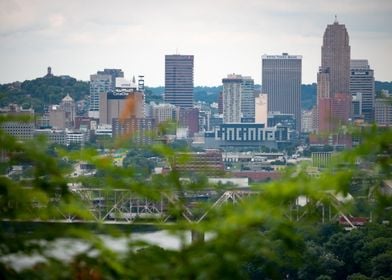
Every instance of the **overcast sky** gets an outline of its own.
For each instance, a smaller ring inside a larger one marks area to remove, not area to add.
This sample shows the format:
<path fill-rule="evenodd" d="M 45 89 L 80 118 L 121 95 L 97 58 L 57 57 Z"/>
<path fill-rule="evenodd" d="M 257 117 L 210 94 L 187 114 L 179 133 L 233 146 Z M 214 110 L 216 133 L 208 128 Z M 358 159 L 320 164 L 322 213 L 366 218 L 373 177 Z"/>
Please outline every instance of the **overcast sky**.
<path fill-rule="evenodd" d="M 303 55 L 303 83 L 315 82 L 317 70 L 320 64 L 322 37 L 327 24 L 333 23 L 335 13 L 339 22 L 345 24 L 349 34 L 352 58 L 368 59 L 378 81 L 391 81 L 392 49 L 392 0 L 195 0 L 104 0 L 85 1 L 79 0 L 0 0 L 0 83 L 32 79 L 45 75 L 47 66 L 51 66 L 54 75 L 69 75 L 81 80 L 89 80 L 89 75 L 104 68 L 122 68 L 127 78 L 143 73 L 147 86 L 164 85 L 164 54 L 193 54 L 195 58 L 195 85 L 220 85 L 223 77 L 230 73 L 235 73 L 252 76 L 257 84 L 261 82 L 261 55 L 285 53 Z"/>

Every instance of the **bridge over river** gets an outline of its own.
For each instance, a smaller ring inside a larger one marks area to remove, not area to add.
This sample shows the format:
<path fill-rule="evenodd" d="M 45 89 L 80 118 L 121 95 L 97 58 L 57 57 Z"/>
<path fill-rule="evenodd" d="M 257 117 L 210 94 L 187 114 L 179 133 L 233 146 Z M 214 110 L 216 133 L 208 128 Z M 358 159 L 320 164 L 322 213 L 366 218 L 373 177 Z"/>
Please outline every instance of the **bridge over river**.
<path fill-rule="evenodd" d="M 193 223 L 197 223 L 203 220 L 213 208 L 217 208 L 226 203 L 230 203 L 234 204 L 240 202 L 246 197 L 259 194 L 249 189 L 238 189 L 222 191 L 213 190 L 191 191 L 176 192 L 172 193 L 160 192 L 160 199 L 153 200 L 136 194 L 129 190 L 123 189 L 76 188 L 71 188 L 71 192 L 77 195 L 87 205 L 93 221 L 104 223 L 124 223 L 126 224 L 138 222 L 145 220 L 163 222 L 170 222 L 175 218 L 169 208 L 175 205 L 181 205 L 181 217 L 187 221 Z M 62 213 L 64 220 L 68 222 L 79 222 L 78 217 L 73 216 L 66 213 Z"/>
<path fill-rule="evenodd" d="M 153 200 L 136 194 L 129 190 L 125 189 L 75 188 L 70 189 L 73 194 L 80 198 L 87 207 L 91 218 L 87 220 L 65 213 L 61 213 L 62 218 L 61 222 L 73 223 L 78 222 L 97 222 L 107 224 L 118 224 L 169 223 L 177 220 L 179 217 L 191 223 L 198 223 L 207 218 L 209 213 L 215 209 L 227 204 L 237 204 L 243 202 L 250 197 L 262 194 L 249 188 L 244 188 L 225 190 L 210 190 L 188 191 L 170 193 L 160 192 L 160 199 Z M 327 206 L 320 202 L 315 204 L 319 209 L 321 223 L 328 221 L 337 221 L 339 217 L 344 219 L 350 227 L 355 228 L 346 214 L 341 211 L 340 202 L 334 195 L 330 194 L 330 198 L 331 204 Z M 308 199 L 300 196 L 297 200 L 292 202 L 287 212 L 286 217 L 293 221 L 299 221 L 308 214 L 308 208 L 304 207 L 308 202 Z M 176 218 L 172 211 L 174 205 L 181 205 L 180 213 L 176 213 Z"/>

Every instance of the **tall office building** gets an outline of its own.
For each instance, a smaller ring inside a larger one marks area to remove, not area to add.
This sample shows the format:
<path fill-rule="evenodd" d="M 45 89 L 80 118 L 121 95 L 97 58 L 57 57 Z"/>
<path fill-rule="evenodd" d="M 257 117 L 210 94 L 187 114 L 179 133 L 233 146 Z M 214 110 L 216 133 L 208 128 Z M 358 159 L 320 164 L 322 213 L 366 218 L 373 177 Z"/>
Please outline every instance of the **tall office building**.
<path fill-rule="evenodd" d="M 247 76 L 243 76 L 242 78 L 241 91 L 241 108 L 242 118 L 247 119 L 253 119 L 253 123 L 254 122 L 255 116 L 255 98 L 254 85 L 254 81 L 251 77 Z"/>
<path fill-rule="evenodd" d="M 194 71 L 194 55 L 165 55 L 165 102 L 169 103 L 182 108 L 193 108 L 193 93 L 194 81 L 193 77 Z"/>
<path fill-rule="evenodd" d="M 372 123 L 374 120 L 374 107 L 375 91 L 374 70 L 370 68 L 367 60 L 351 60 L 350 65 L 350 92 L 353 98 L 356 97 L 358 103 L 360 104 L 359 109 L 359 115 L 363 116 L 365 122 Z"/>
<path fill-rule="evenodd" d="M 223 86 L 222 99 L 223 119 L 224 123 L 239 123 L 243 121 L 248 123 L 251 119 L 254 123 L 255 115 L 255 102 L 254 85 L 254 81 L 251 77 L 233 74 L 229 74 L 227 77 L 222 79 Z"/>
<path fill-rule="evenodd" d="M 124 72 L 120 69 L 104 69 L 104 71 L 99 71 L 95 74 L 90 75 L 90 102 L 88 115 L 90 118 L 94 118 L 99 119 L 100 99 L 100 95 L 108 92 L 114 90 L 115 86 L 115 79 L 118 77 L 124 77 Z"/>
<path fill-rule="evenodd" d="M 113 119 L 125 120 L 131 118 L 144 118 L 144 96 L 143 92 L 138 91 L 136 83 L 127 80 L 122 78 L 116 78 L 116 85 L 115 90 L 100 94 L 100 116 L 99 118 L 100 124 L 104 124 L 108 125 L 112 124 Z"/>
<path fill-rule="evenodd" d="M 321 133 L 328 133 L 336 130 L 342 124 L 347 123 L 350 116 L 351 107 L 350 80 L 350 52 L 349 37 L 345 25 L 340 23 L 335 19 L 334 23 L 328 25 L 324 33 L 323 40 L 323 44 L 321 48 L 321 66 L 317 76 L 318 86 L 317 90 L 318 98 L 317 102 L 318 108 L 318 131 Z"/>
<path fill-rule="evenodd" d="M 296 127 L 299 132 L 301 129 L 301 86 L 302 64 L 302 56 L 284 53 L 281 55 L 262 55 L 262 91 L 268 95 L 268 112 L 279 112 L 283 114 L 294 114 L 296 121 Z"/>
<path fill-rule="evenodd" d="M 222 97 L 223 109 L 223 123 L 241 123 L 241 90 L 242 76 L 233 74 L 227 76 L 227 78 L 222 79 L 223 87 Z"/>

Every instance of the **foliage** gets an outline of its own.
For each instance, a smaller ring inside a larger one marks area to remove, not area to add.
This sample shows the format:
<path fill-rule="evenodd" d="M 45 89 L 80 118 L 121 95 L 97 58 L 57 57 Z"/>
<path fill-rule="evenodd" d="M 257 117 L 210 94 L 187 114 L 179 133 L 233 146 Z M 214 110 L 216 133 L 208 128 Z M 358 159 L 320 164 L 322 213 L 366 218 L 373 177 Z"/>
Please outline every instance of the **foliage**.
<path fill-rule="evenodd" d="M 210 104 L 214 102 L 218 102 L 220 92 L 222 91 L 222 86 L 209 87 L 205 87 L 199 86 L 194 88 L 194 97 L 195 101 L 202 101 L 208 103 L 206 104 Z"/>
<path fill-rule="evenodd" d="M 145 87 L 145 97 L 146 103 L 155 102 L 155 103 L 159 103 L 163 102 L 164 87 Z"/>
<path fill-rule="evenodd" d="M 45 106 L 52 104 L 59 104 L 62 99 L 68 94 L 76 101 L 78 101 L 86 98 L 89 93 L 89 82 L 77 81 L 76 79 L 66 76 L 52 76 L 50 77 L 39 78 L 32 80 L 27 80 L 21 83 L 16 82 L 11 84 L 0 85 L 0 107 L 6 106 L 11 103 L 15 103 L 28 108 L 33 108 L 36 112 L 41 113 L 44 111 Z"/>
<path fill-rule="evenodd" d="M 391 94 L 392 90 L 392 82 L 387 82 L 375 81 L 375 89 L 376 93 L 382 92 L 380 91 L 382 90 L 388 90 Z"/>
<path fill-rule="evenodd" d="M 49 279 L 285 279 L 359 279 L 363 276 L 373 278 L 390 277 L 392 229 L 390 225 L 384 225 L 380 222 L 391 217 L 387 215 L 392 202 L 378 190 L 382 180 L 390 178 L 392 161 L 391 148 L 392 130 L 381 131 L 373 130 L 364 133 L 363 145 L 353 150 L 340 154 L 336 159 L 337 163 L 318 178 L 310 178 L 306 173 L 306 166 L 286 171 L 285 179 L 253 186 L 250 196 L 216 207 L 212 207 L 213 201 L 196 201 L 189 206 L 185 195 L 195 191 L 213 190 L 218 197 L 226 190 L 209 186 L 204 177 L 189 183 L 181 179 L 177 171 L 143 180 L 137 177 L 138 169 L 143 167 L 142 158 L 149 156 L 138 150 L 129 150 L 127 167 L 117 167 L 110 156 L 101 156 L 94 148 L 69 151 L 57 149 L 48 153 L 48 145 L 40 139 L 27 143 L 18 142 L 0 130 L 0 146 L 8 164 L 20 164 L 28 162 L 32 166 L 31 179 L 16 182 L 5 176 L 0 177 L 0 214 L 2 229 L 0 236 L 0 255 L 6 257 L 28 255 L 40 257 L 39 262 L 31 267 L 18 271 L 4 257 L 0 259 L 0 273 L 2 278 L 41 279 L 45 277 Z M 134 236 L 132 225 L 126 225 L 125 233 L 101 224 L 98 218 L 94 229 L 88 227 L 92 223 L 52 225 L 43 229 L 37 221 L 51 223 L 54 219 L 63 220 L 72 217 L 80 221 L 94 221 L 96 217 L 89 210 L 101 201 L 87 202 L 70 190 L 68 183 L 80 183 L 86 187 L 101 188 L 102 192 L 117 189 L 128 190 L 153 202 L 159 202 L 163 196 L 167 202 L 165 206 L 170 224 L 156 222 L 156 228 L 170 230 L 180 241 L 180 247 L 176 249 L 163 248 L 129 238 Z M 359 174 L 358 158 L 363 162 L 371 162 L 369 170 L 378 180 L 369 191 L 370 202 L 368 206 L 372 213 L 373 223 L 347 232 L 335 225 L 323 225 L 321 216 L 325 208 L 334 209 L 330 216 L 337 216 L 352 211 L 352 203 L 342 203 L 337 200 L 335 194 L 348 194 L 353 176 Z M 75 243 L 80 241 L 84 250 L 78 251 L 65 262 L 52 255 L 51 246 L 61 242 L 62 238 Z M 71 162 L 86 162 L 96 167 L 99 176 L 71 178 L 68 169 L 63 169 L 64 158 Z M 105 242 L 103 236 L 126 237 L 129 243 L 123 254 L 111 249 Z M 176 154 L 175 150 L 162 142 L 151 149 L 170 162 Z M 187 244 L 185 236 L 190 231 L 198 233 L 208 233 L 208 238 Z M 306 196 L 309 201 L 308 205 L 292 207 L 298 196 Z M 204 212 L 204 220 L 198 220 Z"/>
<path fill-rule="evenodd" d="M 156 167 L 156 164 L 153 158 L 158 156 L 154 153 L 150 151 L 141 149 L 140 148 L 136 148 L 129 151 L 126 156 L 123 160 L 123 167 L 132 167 L 135 171 L 135 176 L 141 178 L 141 179 L 148 178 L 151 174 L 154 167 Z"/>
<path fill-rule="evenodd" d="M 304 109 L 309 110 L 313 108 L 316 105 L 317 101 L 317 84 L 315 83 L 311 84 L 305 84 L 301 85 L 301 108 Z"/>

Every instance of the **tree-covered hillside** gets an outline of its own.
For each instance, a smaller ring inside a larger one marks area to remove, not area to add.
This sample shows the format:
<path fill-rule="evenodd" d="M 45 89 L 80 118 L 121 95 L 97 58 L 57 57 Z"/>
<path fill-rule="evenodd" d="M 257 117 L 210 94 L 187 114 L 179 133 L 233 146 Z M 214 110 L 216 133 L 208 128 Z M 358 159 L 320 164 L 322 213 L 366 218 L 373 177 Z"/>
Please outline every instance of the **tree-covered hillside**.
<path fill-rule="evenodd" d="M 312 107 L 316 105 L 317 101 L 317 84 L 315 83 L 311 84 L 303 84 L 301 87 L 301 108 L 306 110 L 310 110 Z"/>
<path fill-rule="evenodd" d="M 382 90 L 388 90 L 391 94 L 392 92 L 392 80 L 391 82 L 387 82 L 375 81 L 375 89 L 376 93 L 380 92 Z"/>
<path fill-rule="evenodd" d="M 0 85 L 0 107 L 6 106 L 11 103 L 15 103 L 27 108 L 31 107 L 35 109 L 36 112 L 43 112 L 45 105 L 54 104 L 59 104 L 62 98 L 68 94 L 77 101 L 86 98 L 89 94 L 89 82 L 82 81 L 78 81 L 74 78 L 66 76 L 51 76 L 47 77 L 39 78 L 32 80 L 27 80 L 21 83 L 20 82 L 16 82 L 8 84 Z"/>

